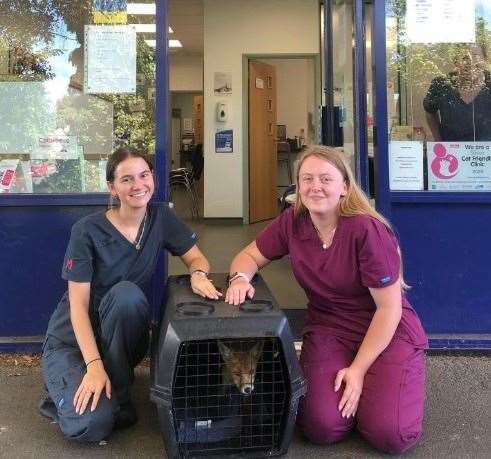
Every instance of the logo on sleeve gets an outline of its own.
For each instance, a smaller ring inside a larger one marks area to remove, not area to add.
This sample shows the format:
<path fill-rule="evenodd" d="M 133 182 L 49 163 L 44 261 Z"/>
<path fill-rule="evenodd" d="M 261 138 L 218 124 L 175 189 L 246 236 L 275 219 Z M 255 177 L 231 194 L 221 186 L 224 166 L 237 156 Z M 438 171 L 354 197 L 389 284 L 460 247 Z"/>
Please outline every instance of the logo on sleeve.
<path fill-rule="evenodd" d="M 68 258 L 66 262 L 66 265 L 65 266 L 67 271 L 68 271 L 72 270 L 73 266 L 73 259 L 69 258 Z"/>
<path fill-rule="evenodd" d="M 386 276 L 379 279 L 379 280 L 382 285 L 384 285 L 390 282 L 391 280 L 391 276 Z"/>

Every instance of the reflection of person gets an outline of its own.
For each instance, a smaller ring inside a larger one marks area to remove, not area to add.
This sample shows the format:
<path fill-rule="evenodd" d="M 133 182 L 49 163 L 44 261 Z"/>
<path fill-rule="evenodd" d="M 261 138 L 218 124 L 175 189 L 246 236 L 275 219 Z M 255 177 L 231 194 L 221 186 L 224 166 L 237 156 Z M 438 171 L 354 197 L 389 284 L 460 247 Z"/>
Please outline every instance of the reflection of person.
<path fill-rule="evenodd" d="M 401 263 L 397 240 L 385 219 L 373 209 L 355 182 L 352 173 L 339 152 L 329 147 L 311 146 L 299 157 L 297 177 L 297 198 L 295 207 L 286 210 L 263 230 L 255 240 L 238 254 L 231 263 L 231 276 L 226 296 L 226 302 L 236 305 L 253 296 L 254 290 L 249 281 L 257 270 L 273 260 L 289 254 L 293 271 L 309 300 L 301 358 L 301 364 L 307 379 L 308 393 L 300 404 L 298 423 L 306 436 L 316 443 L 336 442 L 347 436 L 356 423 L 359 431 L 372 445 L 383 451 L 399 453 L 413 446 L 420 436 L 422 428 L 424 393 L 424 350 L 427 345 L 427 339 L 417 316 L 402 292 Z"/>
<path fill-rule="evenodd" d="M 489 73 L 486 69 L 485 48 L 478 45 L 467 45 L 458 49 L 455 61 L 456 70 L 445 77 L 438 77 L 433 80 L 423 101 L 427 121 L 435 141 L 466 141 L 491 140 L 491 78 Z"/>
<path fill-rule="evenodd" d="M 73 226 L 61 276 L 68 281 L 68 290 L 59 303 L 49 322 L 42 358 L 43 376 L 49 395 L 41 405 L 41 413 L 57 421 L 64 434 L 69 438 L 84 441 L 98 441 L 105 437 L 115 428 L 128 427 L 136 422 L 136 413 L 130 399 L 130 387 L 134 377 L 134 368 L 147 352 L 149 325 L 149 305 L 143 291 L 148 285 L 154 272 L 160 250 L 165 249 L 180 257 L 190 271 L 192 291 L 202 296 L 217 299 L 219 294 L 208 279 L 209 264 L 196 245 L 196 235 L 179 221 L 166 205 L 148 203 L 154 191 L 153 167 L 144 156 L 129 146 L 117 150 L 108 160 L 106 176 L 111 195 L 119 204 L 106 211 L 93 214 L 82 219 Z"/>

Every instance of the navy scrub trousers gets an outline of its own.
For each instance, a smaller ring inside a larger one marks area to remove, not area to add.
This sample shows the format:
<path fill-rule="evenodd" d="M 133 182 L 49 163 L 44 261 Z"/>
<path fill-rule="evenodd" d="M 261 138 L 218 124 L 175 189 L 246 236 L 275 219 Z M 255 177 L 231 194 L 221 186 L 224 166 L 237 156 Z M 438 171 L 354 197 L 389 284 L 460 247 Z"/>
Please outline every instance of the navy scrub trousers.
<path fill-rule="evenodd" d="M 53 409 L 51 418 L 56 419 L 65 436 L 74 440 L 94 442 L 104 439 L 111 433 L 121 405 L 130 402 L 129 390 L 134 378 L 134 368 L 143 358 L 147 351 L 149 336 L 149 306 L 145 295 L 136 284 L 126 281 L 122 281 L 112 287 L 103 298 L 99 306 L 100 333 L 97 333 L 97 340 L 106 371 L 112 384 L 112 399 L 107 398 L 104 389 L 94 412 L 90 412 L 91 399 L 83 415 L 76 414 L 73 402 L 74 396 L 86 372 L 85 364 L 78 346 L 66 345 L 56 337 L 48 335 L 43 350 L 42 365 L 43 375 L 51 400 L 47 399 L 41 409 L 44 414 L 48 414 L 50 401 L 56 406 L 56 415 Z"/>

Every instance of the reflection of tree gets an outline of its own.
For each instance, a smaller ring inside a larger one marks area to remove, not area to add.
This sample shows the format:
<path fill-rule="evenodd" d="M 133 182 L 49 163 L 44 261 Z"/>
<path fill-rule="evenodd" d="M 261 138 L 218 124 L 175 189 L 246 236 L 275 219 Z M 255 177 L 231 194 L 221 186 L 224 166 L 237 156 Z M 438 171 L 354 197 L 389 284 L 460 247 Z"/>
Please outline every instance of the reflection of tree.
<path fill-rule="evenodd" d="M 410 78 L 412 86 L 427 89 L 429 79 L 439 76 L 446 76 L 453 67 L 453 63 L 458 55 L 462 50 L 462 46 L 458 44 L 446 43 L 434 43 L 430 44 L 410 43 L 408 41 L 405 21 L 406 15 L 406 0 L 388 0 L 387 5 L 388 16 L 396 19 L 396 27 L 388 30 L 387 41 L 396 45 L 389 52 L 387 58 L 388 73 L 392 80 L 398 77 L 402 83 L 407 84 Z M 483 17 L 477 17 L 476 22 L 476 42 L 484 46 L 487 50 L 491 50 L 491 34 Z"/>
<path fill-rule="evenodd" d="M 92 95 L 85 95 L 74 90 L 58 104 L 58 125 L 62 127 L 69 126 L 71 135 L 79 135 L 79 145 L 98 145 L 91 148 L 89 152 L 86 148 L 86 153 L 108 153 L 112 148 L 112 139 L 107 137 L 107 123 L 100 124 L 102 119 L 114 116 L 114 140 L 116 144 L 123 144 L 130 143 L 137 148 L 150 154 L 154 152 L 155 145 L 154 138 L 154 100 L 148 100 L 147 95 L 148 86 L 138 84 L 136 94 Z M 144 75 L 146 82 L 153 82 L 155 71 L 154 51 L 146 45 L 142 39 L 137 40 L 137 73 Z M 80 98 L 84 101 L 82 105 Z"/>
<path fill-rule="evenodd" d="M 40 165 L 44 164 L 53 171 L 41 178 L 33 178 L 33 191 L 36 193 L 74 193 L 82 191 L 82 186 L 80 160 L 33 160 L 31 164 L 34 165 Z"/>
<path fill-rule="evenodd" d="M 10 75 L 1 76 L 3 81 L 47 80 L 56 76 L 57 69 L 49 67 L 48 60 L 62 51 L 55 48 L 56 38 L 61 30 L 66 30 L 70 34 L 75 34 L 79 44 L 84 42 L 84 26 L 91 23 L 92 0 L 0 0 L 0 51 L 19 49 L 18 65 Z M 154 101 L 148 99 L 148 85 L 153 83 L 155 76 L 155 64 L 153 48 L 148 47 L 140 37 L 137 42 L 137 72 L 145 77 L 146 85 L 138 85 L 136 94 L 127 95 L 123 94 L 92 96 L 86 106 L 80 109 L 77 105 L 78 94 L 74 90 L 58 104 L 58 127 L 70 126 L 70 134 L 79 136 L 80 144 L 85 145 L 100 142 L 100 151 L 107 152 L 111 150 L 107 133 L 94 125 L 93 114 L 98 112 L 98 119 L 105 115 L 114 117 L 114 143 L 125 143 L 130 142 L 138 148 L 150 153 L 154 153 Z M 12 132 L 23 133 L 21 138 L 30 137 L 30 132 L 36 139 L 40 134 L 42 122 L 48 118 L 48 106 L 46 98 L 39 95 L 34 99 L 28 99 L 21 95 L 11 119 L 23 121 Z M 70 60 L 78 69 L 77 78 L 72 78 L 72 83 L 81 82 L 82 62 L 82 49 L 78 48 L 72 53 Z M 0 128 L 0 136 L 6 128 L 3 124 Z M 80 62 L 75 58 L 80 53 Z"/>
<path fill-rule="evenodd" d="M 39 82 L 13 82 L 11 83 L 0 83 L 0 151 L 11 153 L 22 153 L 30 151 L 35 141 L 55 127 L 53 114 L 50 110 L 45 90 L 43 84 Z"/>
<path fill-rule="evenodd" d="M 60 100 L 57 106 L 57 125 L 64 129 L 68 128 L 69 134 L 78 136 L 78 144 L 85 146 L 85 153 L 106 155 L 111 152 L 113 145 L 112 133 L 113 119 L 113 104 L 109 101 L 101 97 L 90 95 L 84 95 L 81 89 L 70 88 L 67 96 Z"/>
<path fill-rule="evenodd" d="M 143 39 L 138 38 L 137 43 L 137 74 L 143 74 L 146 84 L 136 86 L 138 87 L 135 95 L 114 95 L 110 97 L 114 104 L 115 138 L 119 139 L 119 143 L 131 143 L 131 145 L 149 154 L 153 154 L 155 149 L 154 114 L 154 99 L 148 99 L 148 93 L 149 85 L 153 86 L 153 82 L 155 77 L 155 61 L 153 49 L 146 45 Z"/>

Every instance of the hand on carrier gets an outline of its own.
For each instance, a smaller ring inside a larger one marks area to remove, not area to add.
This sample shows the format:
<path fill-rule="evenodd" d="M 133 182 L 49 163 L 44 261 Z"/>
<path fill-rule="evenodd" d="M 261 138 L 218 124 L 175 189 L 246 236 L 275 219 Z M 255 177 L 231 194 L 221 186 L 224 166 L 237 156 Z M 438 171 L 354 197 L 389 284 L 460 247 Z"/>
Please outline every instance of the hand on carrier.
<path fill-rule="evenodd" d="M 193 275 L 195 276 L 191 276 L 191 287 L 193 292 L 203 297 L 204 298 L 208 298 L 217 300 L 223 294 L 217 290 L 213 284 L 211 280 L 204 276 Z"/>
<path fill-rule="evenodd" d="M 77 390 L 74 397 L 73 403 L 76 412 L 80 415 L 84 413 L 91 399 L 92 399 L 90 410 L 93 411 L 95 410 L 103 390 L 105 390 L 107 398 L 111 399 L 111 383 L 103 365 L 101 360 L 97 360 L 87 366 L 87 371 L 82 380 L 80 385 Z"/>
<path fill-rule="evenodd" d="M 358 406 L 363 386 L 364 374 L 355 368 L 349 367 L 338 371 L 335 379 L 334 390 L 336 392 L 340 389 L 343 382 L 344 382 L 344 391 L 338 406 L 338 410 L 341 411 L 342 418 L 348 418 L 351 416 L 355 416 Z"/>
<path fill-rule="evenodd" d="M 252 286 L 250 282 L 243 278 L 239 277 L 231 282 L 227 290 L 225 298 L 225 302 L 234 305 L 240 305 L 248 298 L 252 299 L 254 295 L 255 291 L 254 287 Z"/>

